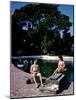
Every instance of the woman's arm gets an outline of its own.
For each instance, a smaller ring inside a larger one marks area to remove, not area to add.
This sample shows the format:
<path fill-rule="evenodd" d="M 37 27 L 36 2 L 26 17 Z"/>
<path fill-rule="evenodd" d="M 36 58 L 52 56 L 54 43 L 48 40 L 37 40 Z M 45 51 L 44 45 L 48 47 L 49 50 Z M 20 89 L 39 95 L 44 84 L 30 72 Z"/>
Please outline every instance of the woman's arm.
<path fill-rule="evenodd" d="M 57 74 L 57 72 L 60 67 L 59 63 L 58 61 L 58 66 L 55 70 L 53 74 L 53 76 L 56 72 Z"/>
<path fill-rule="evenodd" d="M 60 68 L 60 60 L 58 63 L 58 68 Z"/>
<path fill-rule="evenodd" d="M 57 67 L 52 75 L 56 74 L 58 70 L 58 69 Z"/>
<path fill-rule="evenodd" d="M 65 64 L 63 60 L 63 68 L 65 68 Z"/>

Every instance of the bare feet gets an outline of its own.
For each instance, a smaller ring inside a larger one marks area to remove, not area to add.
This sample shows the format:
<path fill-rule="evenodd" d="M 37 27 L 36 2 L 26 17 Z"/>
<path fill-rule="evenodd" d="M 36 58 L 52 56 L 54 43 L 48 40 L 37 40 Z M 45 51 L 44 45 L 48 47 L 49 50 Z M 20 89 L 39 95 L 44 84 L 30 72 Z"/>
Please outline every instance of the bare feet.
<path fill-rule="evenodd" d="M 45 85 L 41 84 L 42 87 Z"/>
<path fill-rule="evenodd" d="M 36 84 L 36 88 L 39 88 L 40 84 Z"/>
<path fill-rule="evenodd" d="M 36 84 L 36 89 L 38 85 L 39 84 Z"/>

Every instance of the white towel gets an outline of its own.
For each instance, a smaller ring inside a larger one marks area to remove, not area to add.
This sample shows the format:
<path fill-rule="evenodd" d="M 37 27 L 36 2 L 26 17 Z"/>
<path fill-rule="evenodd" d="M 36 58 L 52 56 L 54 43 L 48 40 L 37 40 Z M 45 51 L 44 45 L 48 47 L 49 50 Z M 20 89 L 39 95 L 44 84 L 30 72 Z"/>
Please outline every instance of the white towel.
<path fill-rule="evenodd" d="M 58 90 L 59 88 L 60 87 L 56 84 L 52 84 L 51 86 L 47 87 L 48 89 L 53 90 Z"/>

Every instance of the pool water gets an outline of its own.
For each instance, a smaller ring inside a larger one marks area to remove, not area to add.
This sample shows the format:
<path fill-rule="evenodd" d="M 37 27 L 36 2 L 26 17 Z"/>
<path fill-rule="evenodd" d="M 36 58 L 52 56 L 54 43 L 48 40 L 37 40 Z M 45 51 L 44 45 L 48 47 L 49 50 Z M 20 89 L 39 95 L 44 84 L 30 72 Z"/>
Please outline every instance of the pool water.
<path fill-rule="evenodd" d="M 57 67 L 58 65 L 58 61 L 52 61 L 42 60 L 38 60 L 38 64 L 40 68 L 40 73 L 41 71 L 42 76 L 47 78 L 52 75 L 54 71 Z M 73 82 L 74 76 L 74 67 L 73 62 L 67 61 L 65 61 L 65 65 L 67 69 L 66 74 L 66 80 L 70 80 L 71 81 L 72 80 Z M 22 70 L 26 72 L 30 73 L 30 68 L 31 64 L 29 62 L 32 60 L 30 59 L 24 59 L 20 62 L 19 58 L 17 61 L 17 59 L 12 62 L 14 62 L 16 67 L 18 67 L 16 65 L 20 63 L 21 63 L 25 66 L 22 68 L 19 68 Z M 28 67 L 26 67 L 23 62 L 25 60 L 29 61 L 28 62 Z"/>
<path fill-rule="evenodd" d="M 42 76 L 47 77 L 51 76 L 54 71 L 55 70 L 57 66 L 57 62 L 53 62 L 49 61 L 51 62 L 45 61 L 39 61 L 40 71 L 42 75 Z"/>
<path fill-rule="evenodd" d="M 42 76 L 46 77 L 46 78 L 52 75 L 54 71 L 57 67 L 58 65 L 58 61 L 46 61 L 42 60 L 44 61 L 39 61 L 40 69 L 40 73 L 41 71 Z M 72 80 L 73 82 L 74 69 L 73 64 L 70 62 L 65 62 L 65 67 L 67 68 L 66 75 L 66 79 L 71 81 Z"/>

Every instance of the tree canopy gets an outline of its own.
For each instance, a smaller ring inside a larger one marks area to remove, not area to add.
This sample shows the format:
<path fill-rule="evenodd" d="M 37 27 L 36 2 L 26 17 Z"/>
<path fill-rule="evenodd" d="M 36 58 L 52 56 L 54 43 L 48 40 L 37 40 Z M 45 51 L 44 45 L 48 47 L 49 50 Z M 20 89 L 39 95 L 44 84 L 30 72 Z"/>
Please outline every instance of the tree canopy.
<path fill-rule="evenodd" d="M 69 17 L 61 13 L 58 9 L 59 5 L 43 4 L 29 4 L 24 6 L 19 9 L 16 9 L 12 16 L 11 14 L 12 32 L 12 54 L 13 56 L 20 55 L 36 55 L 41 54 L 58 55 L 62 54 L 65 55 L 73 55 L 73 51 L 71 50 L 73 43 L 73 37 L 71 37 L 71 33 L 69 31 L 72 24 L 69 20 Z M 60 33 L 63 33 L 63 36 L 62 34 Z M 62 35 L 62 39 L 61 36 L 61 34 Z"/>

